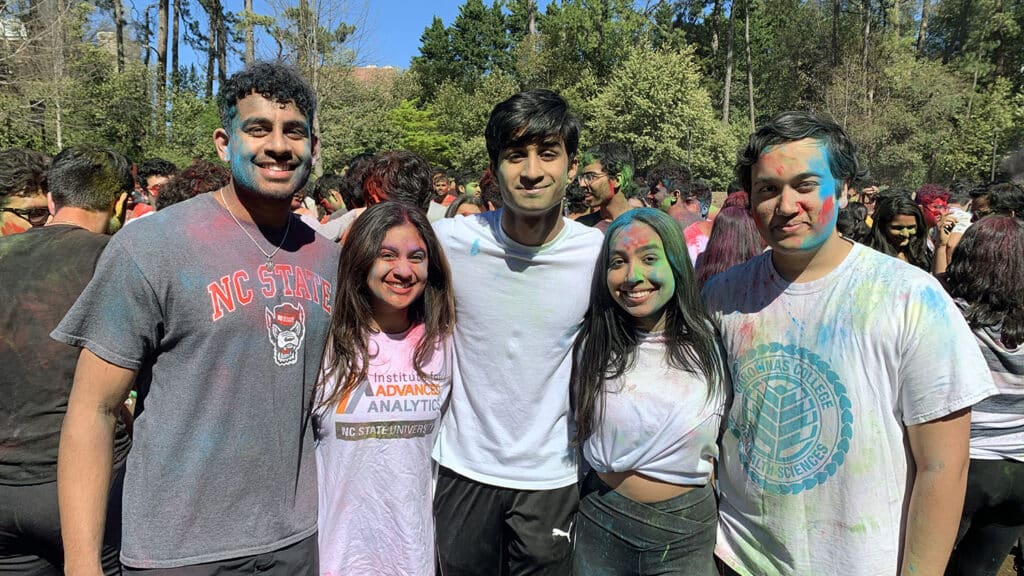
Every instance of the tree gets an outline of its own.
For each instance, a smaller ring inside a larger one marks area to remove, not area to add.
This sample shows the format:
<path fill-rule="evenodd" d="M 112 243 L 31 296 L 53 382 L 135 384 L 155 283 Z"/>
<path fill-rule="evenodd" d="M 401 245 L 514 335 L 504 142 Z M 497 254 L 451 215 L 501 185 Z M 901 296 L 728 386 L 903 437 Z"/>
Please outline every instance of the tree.
<path fill-rule="evenodd" d="M 632 147 L 639 168 L 648 168 L 660 160 L 670 159 L 690 165 L 693 173 L 709 180 L 713 185 L 723 188 L 732 179 L 731 171 L 736 143 L 715 116 L 708 93 L 703 87 L 703 79 L 691 51 L 653 50 L 647 47 L 635 47 L 622 65 L 606 82 L 603 90 L 593 99 L 589 141 L 596 142 L 610 140 L 624 142 Z"/>

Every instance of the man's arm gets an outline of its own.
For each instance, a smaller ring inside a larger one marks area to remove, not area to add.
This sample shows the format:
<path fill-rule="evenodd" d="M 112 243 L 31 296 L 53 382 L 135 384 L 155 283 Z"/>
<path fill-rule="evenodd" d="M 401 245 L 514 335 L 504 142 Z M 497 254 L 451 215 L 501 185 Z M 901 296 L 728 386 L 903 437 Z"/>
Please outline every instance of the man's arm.
<path fill-rule="evenodd" d="M 905 576 L 939 576 L 943 574 L 954 544 L 962 513 L 969 463 L 970 408 L 966 408 L 934 421 L 908 427 L 907 434 L 916 469 L 908 513 L 901 574 Z"/>
<path fill-rule="evenodd" d="M 79 358 L 62 430 L 58 458 L 58 492 L 62 534 L 65 550 L 65 573 L 69 575 L 102 574 L 100 557 L 108 495 L 110 489 L 113 453 L 113 436 L 116 419 L 135 379 L 135 371 L 113 365 L 98 357 L 87 349 L 83 349 Z"/>

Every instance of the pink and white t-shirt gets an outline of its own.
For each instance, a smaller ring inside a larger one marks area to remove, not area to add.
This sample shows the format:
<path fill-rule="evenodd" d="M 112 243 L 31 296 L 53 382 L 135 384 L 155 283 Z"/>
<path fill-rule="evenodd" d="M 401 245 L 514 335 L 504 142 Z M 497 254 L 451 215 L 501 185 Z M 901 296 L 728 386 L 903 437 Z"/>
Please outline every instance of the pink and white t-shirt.
<path fill-rule="evenodd" d="M 441 411 L 450 387 L 450 342 L 438 347 L 423 370 L 432 380 L 424 383 L 413 367 L 414 349 L 424 333 L 424 325 L 418 324 L 401 334 L 376 333 L 370 336 L 369 349 L 372 358 L 366 379 L 336 405 L 319 413 L 319 441 L 316 452 L 319 483 L 319 538 L 320 572 L 323 576 L 376 575 L 414 576 L 434 574 L 434 538 L 431 452 Z M 341 378 L 328 373 L 326 389 L 331 389 Z"/>

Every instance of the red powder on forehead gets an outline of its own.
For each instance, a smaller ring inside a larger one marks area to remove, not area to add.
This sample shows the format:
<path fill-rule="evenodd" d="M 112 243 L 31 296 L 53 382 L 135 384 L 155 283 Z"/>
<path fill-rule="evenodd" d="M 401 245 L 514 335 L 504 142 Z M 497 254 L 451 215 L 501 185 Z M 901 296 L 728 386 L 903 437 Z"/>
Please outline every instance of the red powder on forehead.
<path fill-rule="evenodd" d="M 615 245 L 621 248 L 632 249 L 649 244 L 656 239 L 659 239 L 657 233 L 653 231 L 650 227 L 643 223 L 635 222 L 628 225 L 617 234 L 615 241 Z"/>

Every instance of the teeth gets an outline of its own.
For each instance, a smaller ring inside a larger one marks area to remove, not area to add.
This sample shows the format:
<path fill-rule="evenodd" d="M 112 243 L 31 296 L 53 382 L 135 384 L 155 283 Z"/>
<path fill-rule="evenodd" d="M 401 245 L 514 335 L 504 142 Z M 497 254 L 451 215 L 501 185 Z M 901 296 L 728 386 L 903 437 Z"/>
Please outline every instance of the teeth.
<path fill-rule="evenodd" d="M 643 298 L 649 295 L 653 290 L 641 290 L 643 291 L 622 292 L 622 294 L 628 298 L 637 299 Z"/>

